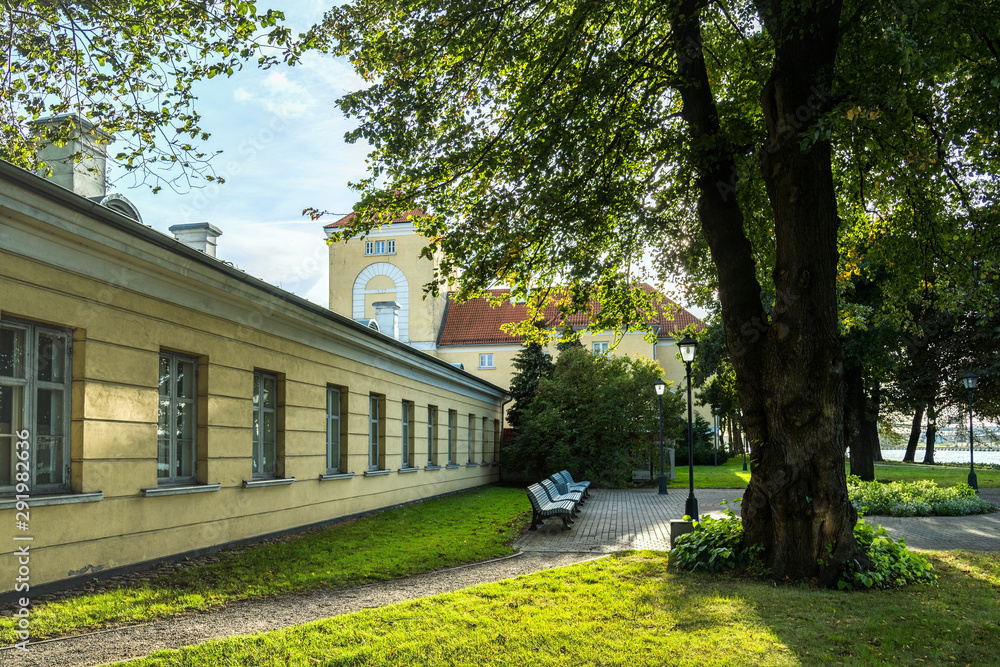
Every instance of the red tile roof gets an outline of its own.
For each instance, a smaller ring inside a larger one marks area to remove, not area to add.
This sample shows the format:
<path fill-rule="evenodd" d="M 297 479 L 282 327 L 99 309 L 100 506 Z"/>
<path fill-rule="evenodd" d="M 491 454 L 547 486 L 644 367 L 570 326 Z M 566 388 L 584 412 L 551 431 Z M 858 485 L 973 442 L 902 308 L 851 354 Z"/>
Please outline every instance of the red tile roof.
<path fill-rule="evenodd" d="M 450 300 L 439 339 L 439 345 L 522 344 L 525 338 L 519 336 L 512 336 L 501 330 L 501 325 L 524 321 L 528 316 L 528 307 L 524 304 L 512 304 L 509 299 L 497 306 L 491 306 L 488 298 L 482 297 L 460 303 Z M 658 338 L 666 338 L 692 324 L 700 328 L 704 326 L 701 320 L 686 310 L 679 307 L 669 298 L 662 296 L 662 304 L 677 307 L 673 321 L 665 313 L 659 313 L 651 322 L 660 326 Z M 590 317 L 585 313 L 577 313 L 568 319 L 576 327 L 586 327 Z M 558 309 L 554 304 L 545 308 L 545 319 L 554 325 L 558 320 Z M 488 290 L 492 297 L 504 297 L 509 294 L 509 290 Z M 594 312 L 599 312 L 600 304 L 596 300 L 589 303 Z M 652 290 L 648 285 L 643 285 L 643 289 Z"/>
<path fill-rule="evenodd" d="M 426 215 L 425 211 L 420 208 L 415 208 L 400 216 L 393 218 L 390 224 L 409 222 L 412 217 L 422 217 Z M 347 226 L 353 219 L 357 212 L 351 212 L 351 213 L 330 224 L 325 225 L 324 229 L 338 228 Z"/>

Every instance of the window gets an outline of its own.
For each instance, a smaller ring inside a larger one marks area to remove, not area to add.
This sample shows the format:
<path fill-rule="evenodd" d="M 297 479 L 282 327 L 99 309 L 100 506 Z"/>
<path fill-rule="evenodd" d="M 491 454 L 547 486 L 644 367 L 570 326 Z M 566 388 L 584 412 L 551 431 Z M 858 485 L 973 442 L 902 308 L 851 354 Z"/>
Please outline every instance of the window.
<path fill-rule="evenodd" d="M 404 400 L 402 403 L 402 411 L 401 415 L 402 427 L 402 467 L 406 468 L 410 468 L 414 467 L 413 436 L 412 422 L 414 411 L 414 407 L 412 402 Z"/>
<path fill-rule="evenodd" d="M 485 463 L 489 460 L 488 455 L 488 417 L 482 417 L 482 428 L 481 432 L 482 436 L 482 455 L 481 462 Z"/>
<path fill-rule="evenodd" d="M 346 457 L 342 447 L 342 402 L 344 395 L 340 386 L 327 386 L 327 474 L 337 474 L 346 471 Z"/>
<path fill-rule="evenodd" d="M 468 463 L 474 463 L 475 460 L 474 455 L 475 431 L 475 416 L 472 414 L 468 414 L 468 432 L 467 436 L 468 452 Z"/>
<path fill-rule="evenodd" d="M 434 406 L 428 406 L 427 423 L 428 433 L 427 437 L 428 453 L 427 466 L 434 466 L 436 463 L 436 418 L 437 408 Z"/>
<path fill-rule="evenodd" d="M 66 331 L 6 319 L 0 327 L 0 491 L 13 492 L 17 483 L 26 483 L 32 492 L 68 490 L 70 457 L 69 444 L 71 381 L 71 337 Z M 17 442 L 29 442 L 28 449 L 18 448 Z M 27 431 L 28 438 L 21 438 L 17 433 Z"/>
<path fill-rule="evenodd" d="M 483 353 L 479 355 L 479 368 L 494 368 L 494 361 L 492 353 Z"/>
<path fill-rule="evenodd" d="M 372 394 L 370 398 L 369 421 L 369 470 L 379 470 L 383 468 L 382 464 L 383 456 L 382 439 L 384 431 L 382 417 L 381 403 L 383 396 Z"/>
<path fill-rule="evenodd" d="M 191 483 L 195 482 L 197 418 L 197 359 L 161 351 L 159 359 L 158 455 L 157 468 L 158 484 L 167 485 L 172 484 Z"/>
<path fill-rule="evenodd" d="M 253 382 L 253 478 L 258 479 L 275 478 L 278 473 L 277 462 L 278 380 L 276 375 L 261 371 L 255 371 Z"/>
<path fill-rule="evenodd" d="M 497 464 L 500 460 L 500 445 L 501 427 L 500 420 L 494 418 L 493 429 L 493 462 Z"/>
<path fill-rule="evenodd" d="M 448 465 L 455 465 L 457 457 L 456 455 L 457 417 L 457 412 L 453 410 L 449 410 L 448 415 Z"/>
<path fill-rule="evenodd" d="M 596 342 L 592 343 L 592 351 L 595 356 L 599 356 L 606 355 L 609 349 L 609 343 L 606 341 L 602 342 Z"/>
<path fill-rule="evenodd" d="M 390 240 L 388 241 L 365 241 L 365 251 L 366 255 L 395 254 L 395 240 Z"/>

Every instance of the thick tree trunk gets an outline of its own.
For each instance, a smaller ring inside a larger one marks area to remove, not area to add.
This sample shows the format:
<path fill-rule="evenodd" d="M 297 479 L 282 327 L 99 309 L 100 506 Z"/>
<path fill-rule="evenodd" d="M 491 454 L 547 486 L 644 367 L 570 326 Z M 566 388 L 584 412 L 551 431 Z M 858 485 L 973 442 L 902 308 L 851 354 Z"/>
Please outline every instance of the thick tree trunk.
<path fill-rule="evenodd" d="M 760 154 L 762 171 L 774 217 L 776 252 L 774 279 L 776 301 L 771 321 L 762 307 L 752 254 L 735 194 L 735 161 L 720 126 L 705 67 L 698 16 L 702 2 L 683 1 L 673 27 L 680 93 L 698 164 L 699 216 L 718 272 L 720 301 L 728 348 L 733 361 L 743 415 L 744 434 L 751 444 L 752 476 L 741 506 L 745 545 L 763 545 L 766 564 L 776 578 L 817 578 L 822 584 L 833 585 L 847 562 L 869 563 L 852 535 L 857 516 L 848 498 L 844 465 L 843 404 L 843 353 L 839 342 L 836 286 L 838 217 L 831 168 L 829 142 L 822 139 L 803 151 L 799 135 L 825 106 L 837 48 L 841 3 L 837 0 L 821 0 L 788 8 L 782 3 L 758 0 L 758 12 L 775 44 L 775 64 L 761 98 L 768 137 Z"/>
<path fill-rule="evenodd" d="M 928 418 L 926 436 L 926 446 L 923 464 L 934 464 L 934 448 L 936 440 L 936 408 L 933 402 L 927 406 L 927 416 Z"/>
<path fill-rule="evenodd" d="M 865 395 L 863 367 L 855 362 L 847 366 L 845 374 L 845 383 L 846 391 L 844 409 L 845 438 L 850 455 L 850 473 L 866 481 L 874 481 L 874 456 L 873 443 L 870 437 L 867 400 Z M 877 445 L 877 433 L 875 443 Z"/>
<path fill-rule="evenodd" d="M 925 407 L 923 404 L 916 408 L 911 424 L 911 429 L 908 442 L 907 447 L 904 453 L 903 461 L 912 463 L 915 459 L 915 455 L 921 432 L 921 428 Z"/>

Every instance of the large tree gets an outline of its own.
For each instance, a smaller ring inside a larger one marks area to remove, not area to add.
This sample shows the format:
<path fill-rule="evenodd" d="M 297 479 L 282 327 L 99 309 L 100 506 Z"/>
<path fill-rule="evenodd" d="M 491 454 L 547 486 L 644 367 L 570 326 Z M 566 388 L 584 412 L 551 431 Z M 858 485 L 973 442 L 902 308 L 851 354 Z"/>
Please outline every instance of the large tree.
<path fill-rule="evenodd" d="M 99 130 L 121 142 L 112 156 L 156 190 L 165 184 L 184 190 L 194 178 L 215 179 L 204 141 L 210 137 L 195 106 L 194 82 L 220 75 L 231 75 L 252 58 L 265 67 L 277 62 L 295 60 L 289 30 L 281 24 L 282 13 L 271 10 L 258 12 L 253 2 L 230 0 L 110 0 L 55 3 L 47 0 L 1 0 L 0 5 L 0 51 L 4 59 L 3 80 L 0 90 L 0 157 L 29 170 L 46 168 L 37 158 L 39 143 L 62 142 L 75 127 L 72 123 L 41 125 L 32 122 L 44 117 L 72 114 L 91 120 Z"/>
<path fill-rule="evenodd" d="M 372 86 L 341 99 L 341 107 L 360 121 L 351 139 L 365 138 L 373 147 L 370 176 L 356 184 L 363 196 L 350 234 L 361 233 L 419 201 L 434 214 L 419 223 L 433 249 L 445 251 L 441 276 L 456 276 L 459 297 L 475 294 L 501 280 L 523 295 L 536 285 L 558 282 L 580 295 L 565 307 L 581 306 L 596 293 L 604 303 L 594 327 L 636 327 L 644 301 L 632 287 L 645 244 L 664 239 L 686 272 L 701 269 L 716 292 L 743 415 L 743 432 L 752 443 L 752 475 L 742 508 L 746 543 L 760 544 L 774 576 L 835 581 L 847 561 L 866 566 L 852 531 L 856 516 L 847 495 L 844 471 L 844 360 L 838 318 L 839 237 L 848 209 L 837 190 L 862 160 L 843 147 L 861 122 L 874 125 L 883 113 L 904 138 L 894 149 L 934 143 L 934 131 L 950 120 L 908 125 L 910 97 L 922 112 L 944 100 L 959 70 L 965 86 L 988 86 L 996 66 L 994 12 L 984 0 L 971 0 L 961 9 L 929 0 L 897 10 L 894 3 L 834 0 L 758 0 L 754 2 L 685 0 L 539 1 L 360 0 L 331 12 L 306 43 L 348 56 Z M 943 137 L 935 158 L 917 152 L 926 172 L 971 189 L 970 178 L 942 170 L 967 156 L 963 147 L 988 106 L 968 103 L 964 131 Z M 932 45 L 952 59 L 925 61 L 916 56 L 935 35 L 920 21 L 928 7 L 945 35 Z M 846 222 L 860 234 L 899 223 L 861 208 Z M 981 212 L 991 190 L 977 182 L 974 208 Z M 888 158 L 879 165 L 889 174 L 900 166 Z M 763 291 L 774 295 L 773 307 L 766 309 Z M 927 197 L 940 199 L 942 193 L 922 187 Z"/>

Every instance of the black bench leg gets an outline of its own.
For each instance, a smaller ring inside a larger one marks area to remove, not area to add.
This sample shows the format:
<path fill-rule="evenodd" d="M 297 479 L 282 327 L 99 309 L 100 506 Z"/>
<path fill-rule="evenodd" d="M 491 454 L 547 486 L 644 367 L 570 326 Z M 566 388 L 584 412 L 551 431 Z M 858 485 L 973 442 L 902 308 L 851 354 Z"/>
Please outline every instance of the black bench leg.
<path fill-rule="evenodd" d="M 563 530 L 570 530 L 571 528 L 570 524 L 573 524 L 572 520 L 570 520 L 568 516 L 564 515 L 560 518 L 562 518 L 563 526 Z"/>
<path fill-rule="evenodd" d="M 537 512 L 533 512 L 533 514 L 531 526 L 529 528 L 530 531 L 537 531 L 537 526 L 541 523 L 538 516 Z"/>

